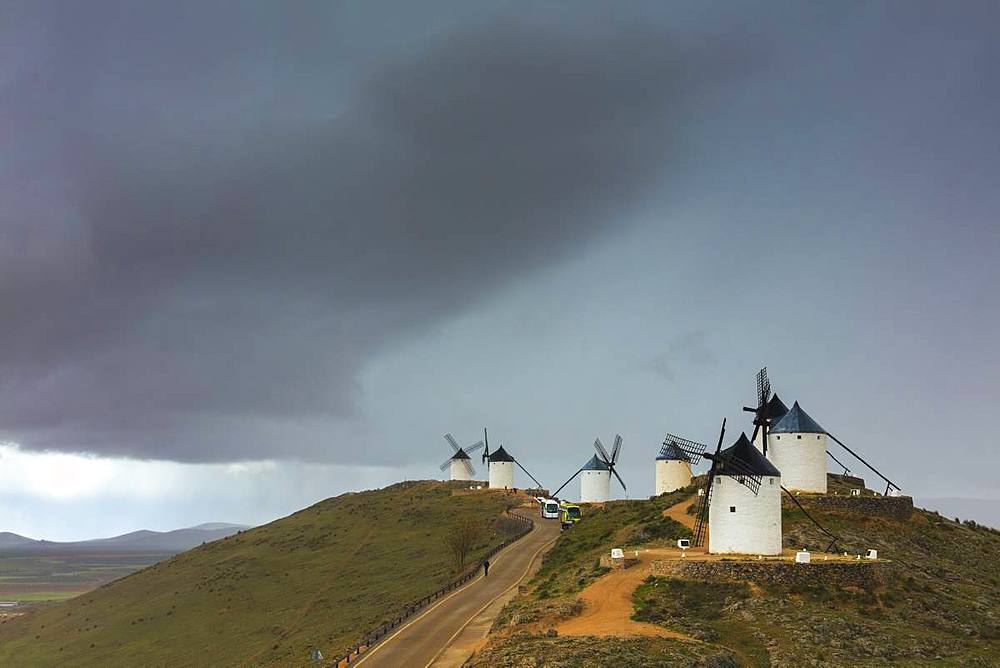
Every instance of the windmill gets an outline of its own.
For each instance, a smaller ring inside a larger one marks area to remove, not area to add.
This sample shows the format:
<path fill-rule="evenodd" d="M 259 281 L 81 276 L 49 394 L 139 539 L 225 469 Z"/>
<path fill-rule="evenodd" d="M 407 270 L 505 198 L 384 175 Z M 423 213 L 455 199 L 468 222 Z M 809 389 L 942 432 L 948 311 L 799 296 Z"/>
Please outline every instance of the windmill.
<path fill-rule="evenodd" d="M 768 398 L 771 389 L 766 367 L 757 373 L 757 388 L 758 400 L 756 408 L 744 407 L 745 411 L 754 412 L 754 442 L 782 473 L 786 487 L 798 491 L 826 494 L 827 490 L 827 456 L 843 468 L 846 475 L 850 473 L 849 468 L 828 450 L 828 439 L 834 441 L 886 483 L 885 494 L 899 493 L 900 488 L 861 456 L 821 426 L 803 410 L 797 400 L 789 410 L 776 394 Z"/>
<path fill-rule="evenodd" d="M 687 486 L 691 483 L 692 473 L 690 456 L 675 443 L 665 440 L 655 461 L 655 495 L 658 496 Z"/>
<path fill-rule="evenodd" d="M 726 424 L 723 420 L 715 452 L 710 454 L 706 445 L 668 434 L 665 443 L 683 451 L 695 464 L 703 457 L 711 462 L 700 504 L 697 511 L 693 546 L 703 546 L 707 534 L 711 553 L 781 554 L 781 527 L 780 474 L 751 443 L 744 432 L 730 448 L 722 449 Z"/>
<path fill-rule="evenodd" d="M 472 466 L 470 454 L 484 447 L 484 441 L 480 441 L 470 446 L 464 448 L 459 445 L 451 434 L 447 433 L 444 438 L 452 449 L 454 453 L 441 465 L 439 470 L 443 471 L 450 468 L 450 480 L 460 480 L 465 481 L 472 480 L 475 473 L 474 467 Z"/>
<path fill-rule="evenodd" d="M 782 473 L 752 445 L 744 432 L 730 448 L 722 449 L 726 426 L 723 420 L 715 452 L 710 454 L 706 445 L 668 434 L 665 443 L 683 451 L 695 465 L 702 457 L 712 461 L 696 516 L 693 545 L 702 546 L 707 536 L 711 553 L 780 554 L 782 546 L 781 521 L 781 491 L 785 492 L 793 502 L 831 541 L 827 551 L 836 544 L 837 537 L 817 522 L 781 484 Z"/>
<path fill-rule="evenodd" d="M 488 464 L 489 487 L 493 489 L 514 489 L 513 472 L 513 466 L 517 465 L 526 475 L 534 481 L 538 488 L 542 488 L 541 484 L 511 455 L 501 445 L 491 453 L 488 444 L 488 433 L 484 428 L 484 439 L 485 447 L 482 457 L 482 462 Z"/>
<path fill-rule="evenodd" d="M 610 496 L 610 479 L 612 474 L 617 478 L 624 491 L 628 491 L 626 486 L 616 469 L 617 461 L 622 445 L 622 438 L 619 433 L 615 439 L 610 455 L 599 439 L 595 439 L 594 446 L 596 454 L 551 495 L 556 499 L 558 492 L 582 472 L 580 502 L 606 502 Z"/>

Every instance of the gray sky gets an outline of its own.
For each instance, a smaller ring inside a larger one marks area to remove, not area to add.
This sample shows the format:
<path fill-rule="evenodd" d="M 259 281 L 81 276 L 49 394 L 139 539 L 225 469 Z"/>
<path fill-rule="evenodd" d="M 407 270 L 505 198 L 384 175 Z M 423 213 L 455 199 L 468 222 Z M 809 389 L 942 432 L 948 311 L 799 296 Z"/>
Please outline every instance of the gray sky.
<path fill-rule="evenodd" d="M 918 496 L 999 498 L 991 414 L 1000 396 L 996 355 L 1000 240 L 1000 93 L 996 3 L 716 3 L 295 3 L 25 3 L 0 4 L 0 442 L 0 528 L 53 538 L 217 520 L 259 522 L 344 490 L 433 475 L 448 452 L 442 433 L 476 441 L 484 424 L 541 480 L 555 487 L 590 456 L 593 437 L 625 436 L 622 472 L 634 497 L 652 493 L 652 458 L 666 430 L 710 441 L 724 415 L 737 436 L 758 366 L 768 365 L 776 389 Z"/>

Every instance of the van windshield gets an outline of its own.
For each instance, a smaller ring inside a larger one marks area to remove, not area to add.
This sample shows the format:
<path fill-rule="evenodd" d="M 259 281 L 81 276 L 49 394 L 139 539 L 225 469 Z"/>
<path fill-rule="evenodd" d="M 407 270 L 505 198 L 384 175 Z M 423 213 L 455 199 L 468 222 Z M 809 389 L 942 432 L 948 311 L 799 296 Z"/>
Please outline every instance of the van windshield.
<path fill-rule="evenodd" d="M 567 513 L 568 517 L 576 519 L 580 517 L 580 509 L 572 507 L 567 509 Z"/>
<path fill-rule="evenodd" d="M 546 503 L 545 508 L 546 512 L 557 512 L 558 510 L 558 504 L 554 503 Z"/>

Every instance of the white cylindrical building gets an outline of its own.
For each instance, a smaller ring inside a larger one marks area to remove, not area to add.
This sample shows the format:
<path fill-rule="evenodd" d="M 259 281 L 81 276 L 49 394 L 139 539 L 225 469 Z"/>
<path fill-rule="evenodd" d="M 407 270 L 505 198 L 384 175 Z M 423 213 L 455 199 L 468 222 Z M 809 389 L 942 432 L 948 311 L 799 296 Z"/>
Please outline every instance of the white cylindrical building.
<path fill-rule="evenodd" d="M 740 461 L 740 466 L 720 464 L 713 481 L 709 506 L 709 552 L 715 554 L 735 554 L 780 555 L 782 551 L 781 508 L 781 474 L 750 442 L 743 433 L 737 443 L 723 451 L 720 455 Z M 745 481 L 749 475 L 760 476 L 760 486 L 756 493 L 740 481 L 741 476 Z"/>
<path fill-rule="evenodd" d="M 595 455 L 584 466 L 580 473 L 581 487 L 580 501 L 584 503 L 593 502 L 606 502 L 610 496 L 610 484 L 611 474 L 607 465 Z"/>
<path fill-rule="evenodd" d="M 666 444 L 662 449 L 655 462 L 655 495 L 665 494 L 687 486 L 691 483 L 692 474 L 690 462 L 686 455 L 673 444 Z"/>
<path fill-rule="evenodd" d="M 827 494 L 827 436 L 825 430 L 814 420 L 795 402 L 792 408 L 782 418 L 772 425 L 769 435 L 767 457 L 781 473 L 784 486 L 791 491 L 796 491 Z"/>
<path fill-rule="evenodd" d="M 496 489 L 514 489 L 513 472 L 514 460 L 501 446 L 488 456 L 489 476 L 489 488 Z"/>
<path fill-rule="evenodd" d="M 787 407 L 778 396 L 777 394 L 773 394 L 767 405 L 766 415 L 770 425 L 774 425 L 779 420 L 790 410 Z M 763 437 L 762 432 L 758 431 L 754 436 L 753 445 L 759 450 L 763 451 Z"/>
<path fill-rule="evenodd" d="M 471 464 L 469 463 L 471 459 L 463 449 L 459 449 L 452 457 L 450 461 L 450 480 L 468 481 L 472 479 L 470 473 Z"/>

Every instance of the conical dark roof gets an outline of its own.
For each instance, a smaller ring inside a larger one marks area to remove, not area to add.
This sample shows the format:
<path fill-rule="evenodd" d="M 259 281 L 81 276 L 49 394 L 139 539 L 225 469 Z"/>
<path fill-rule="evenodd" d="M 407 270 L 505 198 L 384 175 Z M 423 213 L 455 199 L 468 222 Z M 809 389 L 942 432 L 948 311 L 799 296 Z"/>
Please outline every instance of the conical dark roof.
<path fill-rule="evenodd" d="M 606 463 L 595 455 L 582 467 L 582 470 L 606 471 L 610 470 Z"/>
<path fill-rule="evenodd" d="M 780 399 L 777 394 L 774 394 L 768 403 L 766 409 L 766 417 L 773 423 L 788 413 L 789 409 Z"/>
<path fill-rule="evenodd" d="M 514 462 L 514 460 L 501 445 L 488 456 L 488 460 L 491 462 Z"/>
<path fill-rule="evenodd" d="M 667 443 L 662 447 L 659 456 L 655 459 L 658 461 L 671 461 L 675 460 L 686 461 L 690 461 L 688 456 L 673 443 Z"/>
<path fill-rule="evenodd" d="M 453 455 L 451 458 L 453 460 L 460 460 L 464 459 L 467 460 L 471 460 L 471 457 L 460 447 Z"/>
<path fill-rule="evenodd" d="M 772 425 L 769 431 L 772 433 L 815 433 L 819 434 L 826 433 L 824 429 L 800 407 L 799 403 L 796 401 L 791 409 L 782 418 Z"/>
<path fill-rule="evenodd" d="M 716 474 L 733 476 L 744 475 L 780 476 L 780 472 L 762 454 L 749 440 L 745 433 L 741 433 L 741 435 L 734 445 L 721 451 L 720 456 L 726 459 L 736 460 L 740 461 L 740 466 L 721 464 L 716 470 Z"/>

